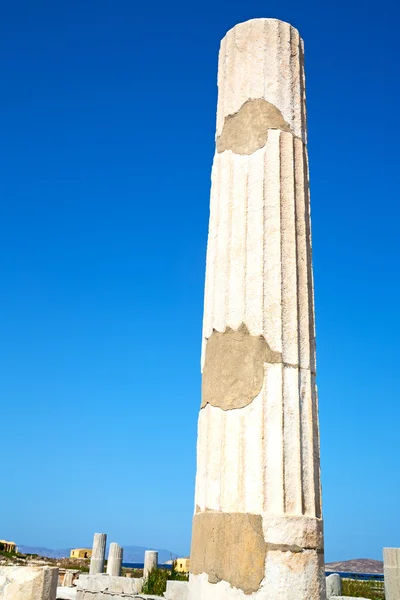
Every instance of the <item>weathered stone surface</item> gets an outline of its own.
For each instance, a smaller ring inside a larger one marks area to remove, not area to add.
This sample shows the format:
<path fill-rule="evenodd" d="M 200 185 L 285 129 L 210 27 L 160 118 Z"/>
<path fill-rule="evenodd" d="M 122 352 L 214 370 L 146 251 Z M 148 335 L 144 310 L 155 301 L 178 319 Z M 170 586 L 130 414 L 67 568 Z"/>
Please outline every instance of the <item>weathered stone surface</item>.
<path fill-rule="evenodd" d="M 268 598 L 280 600 L 283 595 L 284 600 L 299 600 L 299 598 L 306 600 L 317 598 L 325 599 L 325 579 L 323 555 L 315 550 L 304 550 L 300 552 L 280 551 L 268 551 L 265 567 L 266 577 L 264 587 L 266 594 L 265 598 Z"/>
<path fill-rule="evenodd" d="M 62 585 L 65 586 L 72 586 L 73 584 L 74 579 L 76 571 L 69 571 L 67 570 L 64 575 L 64 577 Z"/>
<path fill-rule="evenodd" d="M 386 600 L 400 600 L 400 548 L 383 548 L 384 573 L 385 595 Z"/>
<path fill-rule="evenodd" d="M 110 544 L 106 571 L 108 575 L 115 576 L 120 576 L 122 571 L 123 553 L 123 548 L 114 542 Z"/>
<path fill-rule="evenodd" d="M 326 592 L 328 600 L 333 596 L 340 596 L 342 591 L 341 578 L 339 574 L 331 574 L 326 577 Z"/>
<path fill-rule="evenodd" d="M 106 546 L 107 535 L 102 533 L 95 533 L 94 536 L 92 550 L 92 554 L 90 564 L 90 569 L 89 571 L 90 575 L 95 575 L 101 573 L 103 573 L 104 569 Z"/>
<path fill-rule="evenodd" d="M 202 407 L 208 403 L 225 410 L 241 408 L 250 404 L 260 392 L 264 381 L 264 363 L 278 363 L 282 361 L 282 356 L 278 353 L 271 351 L 264 337 L 260 336 L 251 336 L 246 326 L 242 324 L 236 332 L 229 328 L 224 332 L 215 331 L 207 341 L 205 363 L 203 370 L 202 387 Z"/>
<path fill-rule="evenodd" d="M 210 583 L 216 583 L 222 580 L 229 582 L 232 586 L 240 588 L 247 594 L 257 591 L 264 576 L 266 549 L 262 526 L 262 516 L 242 513 L 205 512 L 194 515 L 193 521 L 190 571 L 194 574 L 207 573 Z"/>
<path fill-rule="evenodd" d="M 57 587 L 57 592 L 56 596 L 57 600 L 76 600 L 77 596 L 77 588 L 75 587 L 71 587 L 59 586 L 61 587 Z"/>
<path fill-rule="evenodd" d="M 263 99 L 277 108 L 293 134 L 306 142 L 306 120 L 304 78 L 304 60 L 303 43 L 297 30 L 289 24 L 275 19 L 258 18 L 241 23 L 230 29 L 222 40 L 219 54 L 218 79 L 217 137 L 221 135 L 227 116 L 236 114 L 242 105 L 250 99 Z"/>
<path fill-rule="evenodd" d="M 160 596 L 141 594 L 139 595 L 135 594 L 115 593 L 107 591 L 100 592 L 96 592 L 87 590 L 77 590 L 76 600 L 131 600 L 135 599 L 154 600 L 165 600 L 164 597 Z"/>
<path fill-rule="evenodd" d="M 166 591 L 164 594 L 165 600 L 188 600 L 188 582 L 184 581 L 174 581 L 168 580 L 166 586 Z"/>
<path fill-rule="evenodd" d="M 264 515 L 263 520 L 263 527 L 265 540 L 269 547 L 272 547 L 280 544 L 287 547 L 296 546 L 302 549 L 310 549 L 323 550 L 323 520 L 305 516 L 281 515 Z"/>
<path fill-rule="evenodd" d="M 46 567 L 27 567 L 0 567 L 0 598 L 3 600 L 56 600 L 57 587 L 58 581 L 58 569 Z"/>
<path fill-rule="evenodd" d="M 265 146 L 267 139 L 269 129 L 279 129 L 283 131 L 291 132 L 290 127 L 285 121 L 281 113 L 277 107 L 263 99 L 258 99 L 252 100 L 248 99 L 240 108 L 238 112 L 233 115 L 228 115 L 225 120 L 222 132 L 216 142 L 217 152 L 223 152 L 231 149 L 233 153 L 243 155 L 249 155 Z"/>
<path fill-rule="evenodd" d="M 94 592 L 108 592 L 111 594 L 129 594 L 134 595 L 140 593 L 143 587 L 143 578 L 129 578 L 104 574 L 96 574 L 98 575 L 83 577 L 79 577 L 77 586 L 78 590 Z"/>
<path fill-rule="evenodd" d="M 203 388 L 198 427 L 197 464 L 189 600 L 243 600 L 251 594 L 254 600 L 325 600 L 325 583 L 319 457 L 318 399 L 316 387 L 314 313 L 303 47 L 298 31 L 288 24 L 272 19 L 255 19 L 232 28 L 222 41 L 219 58 L 216 151 L 213 163 L 205 290 L 202 357 Z M 251 518 L 257 521 L 256 531 L 243 535 L 242 521 Z M 254 545 L 253 552 L 245 552 L 246 545 Z M 242 568 L 250 555 L 252 564 Z"/>
<path fill-rule="evenodd" d="M 144 563 L 143 578 L 146 580 L 151 572 L 152 571 L 158 567 L 158 553 L 157 551 L 147 550 L 146 552 L 145 550 Z"/>

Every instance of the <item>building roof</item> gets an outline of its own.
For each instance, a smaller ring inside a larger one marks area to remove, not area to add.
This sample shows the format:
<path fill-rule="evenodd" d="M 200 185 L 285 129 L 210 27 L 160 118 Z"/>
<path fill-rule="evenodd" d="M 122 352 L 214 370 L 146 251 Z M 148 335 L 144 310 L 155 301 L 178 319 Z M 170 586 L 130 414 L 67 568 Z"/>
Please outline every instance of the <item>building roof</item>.
<path fill-rule="evenodd" d="M 7 540 L 0 539 L 0 543 L 7 544 L 11 544 L 16 545 L 15 542 L 11 541 L 7 541 Z"/>

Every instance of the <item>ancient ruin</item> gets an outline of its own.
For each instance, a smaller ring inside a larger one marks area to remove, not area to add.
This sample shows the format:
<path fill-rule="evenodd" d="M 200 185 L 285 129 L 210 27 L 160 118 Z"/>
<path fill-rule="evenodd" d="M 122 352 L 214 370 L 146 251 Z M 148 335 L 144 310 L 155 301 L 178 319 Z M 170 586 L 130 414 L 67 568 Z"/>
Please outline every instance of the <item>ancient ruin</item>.
<path fill-rule="evenodd" d="M 58 569 L 49 567 L 27 567 L 11 566 L 9 567 L 0 567 L 0 598 L 7 600 L 56 600 L 57 596 Z"/>
<path fill-rule="evenodd" d="M 94 536 L 92 550 L 90 565 L 90 575 L 95 575 L 99 573 L 103 573 L 104 569 L 105 560 L 106 544 L 107 535 L 102 533 L 95 533 Z"/>
<path fill-rule="evenodd" d="M 151 550 L 147 550 L 145 551 L 144 562 L 144 566 L 143 575 L 144 579 L 147 579 L 151 572 L 158 567 L 158 552 L 156 551 Z"/>
<path fill-rule="evenodd" d="M 197 467 L 189 587 L 189 600 L 220 600 L 253 598 L 269 600 L 323 600 L 325 593 L 321 499 L 317 392 L 315 382 L 315 345 L 303 42 L 295 27 L 274 19 L 255 19 L 233 27 L 222 40 L 219 56 L 216 149 L 213 165 L 204 308 L 202 364 L 203 386 L 198 428 Z"/>
<path fill-rule="evenodd" d="M 400 548 L 383 548 L 384 571 L 385 593 L 385 600 L 399 600 L 400 596 Z"/>
<path fill-rule="evenodd" d="M 112 576 L 121 576 L 122 569 L 123 555 L 123 548 L 117 543 L 114 542 L 110 544 L 107 565 L 106 573 Z"/>

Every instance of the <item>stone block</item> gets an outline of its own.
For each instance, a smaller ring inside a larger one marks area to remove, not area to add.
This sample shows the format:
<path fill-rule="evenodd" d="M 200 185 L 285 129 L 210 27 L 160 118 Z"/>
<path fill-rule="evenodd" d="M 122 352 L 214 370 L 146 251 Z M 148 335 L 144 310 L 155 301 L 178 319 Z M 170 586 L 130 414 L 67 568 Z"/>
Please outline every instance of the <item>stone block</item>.
<path fill-rule="evenodd" d="M 77 596 L 77 588 L 75 587 L 71 587 L 59 586 L 57 589 L 57 594 L 56 596 L 57 600 L 76 600 Z"/>
<path fill-rule="evenodd" d="M 143 585 L 143 578 L 128 578 L 120 576 L 112 576 L 105 574 L 98 574 L 93 576 L 91 575 L 84 577 L 80 576 L 77 583 L 78 590 L 87 592 L 131 595 L 133 596 L 141 592 Z M 76 598 L 79 600 L 80 596 Z"/>
<path fill-rule="evenodd" d="M 73 584 L 74 579 L 75 575 L 75 571 L 71 571 L 69 570 L 65 572 L 63 581 L 62 585 L 65 586 L 72 586 Z"/>
<path fill-rule="evenodd" d="M 167 580 L 166 591 L 164 594 L 165 600 L 188 600 L 189 584 L 185 581 L 175 581 Z"/>
<path fill-rule="evenodd" d="M 3 600 L 56 600 L 58 577 L 58 569 L 46 567 L 0 567 L 0 598 Z"/>
<path fill-rule="evenodd" d="M 400 600 L 400 548 L 383 548 L 384 572 L 385 596 L 386 600 Z"/>
<path fill-rule="evenodd" d="M 326 593 L 328 599 L 334 596 L 340 596 L 342 591 L 341 578 L 337 573 L 326 576 Z"/>
<path fill-rule="evenodd" d="M 355 597 L 343 596 L 331 596 L 332 599 L 337 600 L 355 600 Z M 357 596 L 357 600 L 367 600 L 369 599 L 358 597 Z"/>
<path fill-rule="evenodd" d="M 86 590 L 77 590 L 76 600 L 139 600 L 137 599 L 146 600 L 165 600 L 163 597 L 159 596 L 140 594 L 140 597 L 136 594 L 115 594 L 108 591 L 101 592 L 97 592 Z"/>

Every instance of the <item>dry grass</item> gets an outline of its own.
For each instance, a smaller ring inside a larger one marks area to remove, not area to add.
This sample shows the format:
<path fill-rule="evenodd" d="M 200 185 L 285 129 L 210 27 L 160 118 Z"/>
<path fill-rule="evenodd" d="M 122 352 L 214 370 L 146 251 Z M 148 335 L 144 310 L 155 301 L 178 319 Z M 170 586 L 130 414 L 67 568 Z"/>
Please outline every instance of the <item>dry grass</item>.
<path fill-rule="evenodd" d="M 384 585 L 383 581 L 365 581 L 350 579 L 342 579 L 342 595 L 345 596 L 360 597 L 372 600 L 384 600 L 385 596 L 384 591 Z"/>

